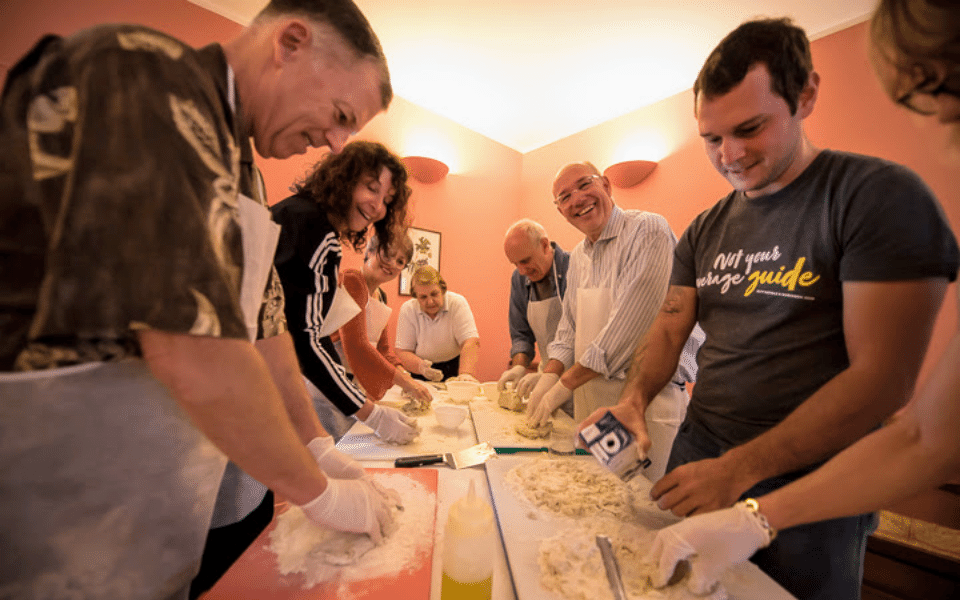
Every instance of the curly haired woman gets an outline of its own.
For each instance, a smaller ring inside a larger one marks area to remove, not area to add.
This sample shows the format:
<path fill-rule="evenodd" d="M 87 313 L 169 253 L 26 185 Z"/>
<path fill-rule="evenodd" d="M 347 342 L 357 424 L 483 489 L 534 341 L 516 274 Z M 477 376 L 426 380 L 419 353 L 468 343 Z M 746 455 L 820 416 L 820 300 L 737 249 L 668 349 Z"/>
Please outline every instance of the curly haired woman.
<path fill-rule="evenodd" d="M 405 169 L 400 159 L 379 143 L 354 140 L 339 153 L 326 155 L 302 183 L 297 185 L 295 194 L 271 207 L 274 220 L 282 226 L 275 262 L 285 296 L 285 314 L 304 376 L 323 426 L 335 437 L 341 437 L 352 423 L 346 417 L 353 416 L 371 427 L 385 441 L 402 444 L 410 442 L 419 431 L 416 421 L 395 409 L 377 405 L 353 381 L 340 363 L 330 335 L 359 312 L 359 307 L 339 284 L 339 269 L 342 255 L 341 240 L 359 251 L 364 248 L 368 228 L 372 225 L 379 240 L 387 246 L 401 234 L 410 192 Z"/>

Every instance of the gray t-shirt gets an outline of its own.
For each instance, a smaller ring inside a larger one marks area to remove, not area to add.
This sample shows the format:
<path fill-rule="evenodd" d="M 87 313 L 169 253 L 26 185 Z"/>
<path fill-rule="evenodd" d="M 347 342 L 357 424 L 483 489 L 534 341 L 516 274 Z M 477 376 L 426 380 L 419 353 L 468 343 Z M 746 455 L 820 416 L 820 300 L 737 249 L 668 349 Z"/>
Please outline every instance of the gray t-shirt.
<path fill-rule="evenodd" d="M 735 191 L 693 220 L 676 247 L 671 284 L 698 288 L 698 320 L 707 335 L 698 357 L 699 376 L 686 417 L 705 427 L 725 444 L 740 445 L 772 427 L 849 364 L 842 325 L 842 282 L 903 280 L 936 277 L 955 278 L 958 266 L 958 246 L 938 203 L 924 183 L 905 167 L 876 158 L 824 150 L 798 178 L 776 194 L 751 199 Z"/>

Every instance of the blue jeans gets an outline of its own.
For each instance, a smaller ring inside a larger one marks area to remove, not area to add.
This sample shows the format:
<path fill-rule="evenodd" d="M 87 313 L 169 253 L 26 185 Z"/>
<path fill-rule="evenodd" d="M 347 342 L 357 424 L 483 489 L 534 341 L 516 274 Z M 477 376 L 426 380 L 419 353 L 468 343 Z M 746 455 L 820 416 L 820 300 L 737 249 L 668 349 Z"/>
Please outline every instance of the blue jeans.
<path fill-rule="evenodd" d="M 876 512 L 857 516 L 825 521 L 794 527 L 780 532 L 771 545 L 758 551 L 750 560 L 785 589 L 800 600 L 859 600 L 863 575 L 863 560 L 868 536 L 875 530 L 878 522 Z M 729 448 L 702 427 L 687 420 L 681 426 L 674 441 L 666 472 L 686 463 L 719 456 Z M 741 498 L 758 497 L 801 477 L 815 468 L 811 468 L 761 481 L 745 493 Z"/>

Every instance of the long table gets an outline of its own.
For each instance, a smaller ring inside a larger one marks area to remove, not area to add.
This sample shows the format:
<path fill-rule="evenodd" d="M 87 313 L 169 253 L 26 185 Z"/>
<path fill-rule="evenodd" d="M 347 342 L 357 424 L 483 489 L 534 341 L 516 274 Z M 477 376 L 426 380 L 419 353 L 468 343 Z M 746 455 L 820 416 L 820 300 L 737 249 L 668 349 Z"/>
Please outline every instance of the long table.
<path fill-rule="evenodd" d="M 450 505 L 467 493 L 470 483 L 474 483 L 477 492 L 490 499 L 497 515 L 501 538 L 495 554 L 492 593 L 492 600 L 544 600 L 561 598 L 539 586 L 539 569 L 536 564 L 536 548 L 540 539 L 550 533 L 549 526 L 537 530 L 529 519 L 529 510 L 521 507 L 502 483 L 504 474 L 518 461 L 531 460 L 542 454 L 534 452 L 511 453 L 490 458 L 487 465 L 458 470 L 444 466 L 419 468 L 435 470 L 437 476 L 434 542 L 431 564 L 429 600 L 440 600 L 442 568 L 443 531 Z M 338 443 L 337 447 L 361 461 L 365 468 L 392 468 L 394 459 L 399 456 L 437 452 L 440 447 L 455 451 L 488 440 L 478 439 L 477 431 L 470 417 L 454 431 L 442 430 L 430 414 L 419 418 L 423 432 L 420 439 L 410 449 L 382 443 L 363 423 L 356 423 Z M 750 562 L 734 568 L 726 583 L 732 598 L 736 600 L 790 600 L 794 598 Z M 274 599 L 298 598 L 309 599 L 326 597 L 315 587 L 313 592 L 301 590 L 289 581 L 285 583 L 288 594 L 271 594 Z M 264 540 L 258 539 L 233 568 L 244 568 L 244 559 L 254 554 L 263 562 Z M 488 403 L 497 401 L 478 396 L 471 403 L 483 403 L 476 407 L 484 412 L 484 420 L 489 422 L 491 410 Z M 393 388 L 384 399 L 389 403 L 397 403 L 400 397 L 399 388 Z M 441 392 L 436 392 L 434 401 L 445 402 L 450 399 Z M 217 596 L 219 584 L 211 592 L 211 600 L 226 596 Z M 258 571 L 257 578 L 270 576 Z M 575 460 L 593 460 L 582 456 Z M 537 521 L 549 524 L 549 520 Z"/>

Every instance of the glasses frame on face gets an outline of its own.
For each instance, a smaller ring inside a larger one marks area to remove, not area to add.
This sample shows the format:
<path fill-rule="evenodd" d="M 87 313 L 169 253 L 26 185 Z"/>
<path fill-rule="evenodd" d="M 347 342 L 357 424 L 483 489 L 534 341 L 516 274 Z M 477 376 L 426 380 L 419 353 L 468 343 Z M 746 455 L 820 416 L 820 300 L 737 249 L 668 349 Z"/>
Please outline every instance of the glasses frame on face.
<path fill-rule="evenodd" d="M 939 110 L 938 96 L 946 94 L 960 99 L 960 66 L 955 66 L 953 70 L 941 78 L 930 75 L 924 75 L 919 83 L 896 99 L 897 104 L 915 113 L 926 116 L 935 115 Z M 917 67 L 917 72 L 922 72 L 922 68 Z"/>
<path fill-rule="evenodd" d="M 554 198 L 555 205 L 562 209 L 568 204 L 573 195 L 573 190 L 578 190 L 582 192 L 586 191 L 592 184 L 594 179 L 600 179 L 602 176 L 595 174 L 589 174 L 578 179 L 574 184 L 572 190 L 564 190 Z"/>

